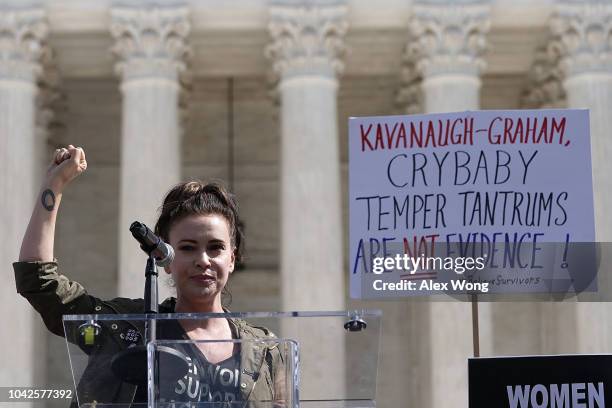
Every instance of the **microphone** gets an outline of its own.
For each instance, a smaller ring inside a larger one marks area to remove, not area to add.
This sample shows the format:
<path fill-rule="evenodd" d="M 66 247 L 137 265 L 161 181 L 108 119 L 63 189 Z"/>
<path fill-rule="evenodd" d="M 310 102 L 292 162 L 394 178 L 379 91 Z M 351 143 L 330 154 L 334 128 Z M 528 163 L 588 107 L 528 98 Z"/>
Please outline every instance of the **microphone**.
<path fill-rule="evenodd" d="M 175 253 L 172 247 L 157 236 L 143 223 L 137 221 L 132 223 L 129 229 L 135 239 L 141 244 L 141 248 L 148 254 L 153 255 L 157 266 L 166 267 L 173 261 Z"/>

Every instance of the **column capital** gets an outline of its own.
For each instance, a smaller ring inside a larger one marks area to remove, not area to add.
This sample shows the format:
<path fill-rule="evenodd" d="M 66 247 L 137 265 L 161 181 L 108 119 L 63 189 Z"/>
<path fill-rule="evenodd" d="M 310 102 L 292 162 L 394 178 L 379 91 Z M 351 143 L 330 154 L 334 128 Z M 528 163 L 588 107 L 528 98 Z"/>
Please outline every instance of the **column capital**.
<path fill-rule="evenodd" d="M 551 20 L 551 31 L 558 39 L 562 45 L 562 66 L 564 73 L 568 76 L 586 73 L 605 73 L 610 74 L 612 70 L 612 43 L 610 39 L 612 35 L 612 3 L 601 1 L 595 1 L 573 2 L 565 1 L 558 4 Z"/>
<path fill-rule="evenodd" d="M 137 7 L 112 7 L 111 12 L 111 24 L 110 31 L 116 42 L 111 51 L 119 58 L 115 68 L 118 75 L 122 76 L 124 81 L 147 78 L 162 78 L 178 82 L 178 78 L 186 69 L 185 60 L 190 56 L 190 49 L 186 43 L 186 39 L 190 31 L 188 8 L 180 6 L 164 7 L 156 7 L 151 8 Z"/>
<path fill-rule="evenodd" d="M 271 60 L 274 73 L 282 79 L 299 76 L 317 75 L 334 79 L 343 72 L 344 66 L 342 59 L 346 51 L 344 37 L 348 29 L 347 14 L 347 7 L 344 1 L 295 1 L 286 0 L 273 2 L 269 9 L 270 21 L 268 27 L 273 42 L 265 49 L 266 57 Z"/>
<path fill-rule="evenodd" d="M 0 79 L 20 80 L 34 83 L 36 79 L 42 72 L 41 60 L 50 57 L 50 50 L 45 42 L 48 32 L 44 9 L 37 7 L 32 8 L 0 8 Z"/>
<path fill-rule="evenodd" d="M 536 51 L 535 58 L 528 73 L 528 78 L 527 85 L 521 97 L 521 103 L 522 107 L 530 109 L 549 108 L 563 108 L 567 104 L 565 91 L 563 85 L 563 73 L 561 67 L 561 53 L 562 45 L 557 39 L 551 38 L 546 46 L 539 47 Z"/>
<path fill-rule="evenodd" d="M 486 40 L 485 36 L 490 26 L 490 4 L 482 2 L 475 3 L 416 3 L 413 8 L 413 14 L 409 26 L 409 40 L 405 53 L 407 57 L 415 61 L 417 70 L 426 78 L 437 75 L 446 74 L 458 74 L 479 76 L 485 66 L 483 55 L 486 48 Z"/>

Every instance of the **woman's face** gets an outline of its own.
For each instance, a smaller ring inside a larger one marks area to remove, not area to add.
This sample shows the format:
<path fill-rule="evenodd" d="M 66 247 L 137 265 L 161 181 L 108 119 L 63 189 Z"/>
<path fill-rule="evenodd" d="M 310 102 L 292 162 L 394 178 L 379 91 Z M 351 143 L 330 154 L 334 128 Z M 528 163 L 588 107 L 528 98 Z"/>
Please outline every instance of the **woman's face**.
<path fill-rule="evenodd" d="M 217 300 L 219 305 L 221 292 L 234 268 L 234 250 L 231 243 L 230 230 L 227 220 L 222 216 L 214 214 L 207 215 L 191 215 L 179 220 L 170 227 L 169 234 L 169 242 L 175 251 L 175 258 L 165 272 L 171 273 L 177 289 L 177 302 L 189 305 L 204 304 L 210 304 Z"/>

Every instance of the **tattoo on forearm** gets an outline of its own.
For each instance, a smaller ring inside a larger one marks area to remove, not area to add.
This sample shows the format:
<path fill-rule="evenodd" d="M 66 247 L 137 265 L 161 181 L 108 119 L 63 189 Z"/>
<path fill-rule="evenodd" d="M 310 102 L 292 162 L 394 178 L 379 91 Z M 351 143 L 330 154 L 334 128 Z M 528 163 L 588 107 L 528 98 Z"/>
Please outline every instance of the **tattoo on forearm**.
<path fill-rule="evenodd" d="M 55 204 L 56 200 L 55 195 L 52 190 L 48 189 L 47 189 L 42 193 L 41 198 L 41 202 L 43 207 L 48 211 L 53 211 Z"/>

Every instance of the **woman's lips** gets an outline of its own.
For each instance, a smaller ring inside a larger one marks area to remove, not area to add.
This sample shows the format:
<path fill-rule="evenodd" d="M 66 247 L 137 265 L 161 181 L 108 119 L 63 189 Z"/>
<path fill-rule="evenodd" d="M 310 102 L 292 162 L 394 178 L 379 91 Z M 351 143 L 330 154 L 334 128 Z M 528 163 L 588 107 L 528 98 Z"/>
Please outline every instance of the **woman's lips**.
<path fill-rule="evenodd" d="M 213 276 L 209 275 L 205 275 L 199 274 L 201 275 L 195 275 L 190 277 L 190 279 L 196 282 L 206 284 L 210 284 L 210 283 L 215 281 L 215 279 Z"/>

